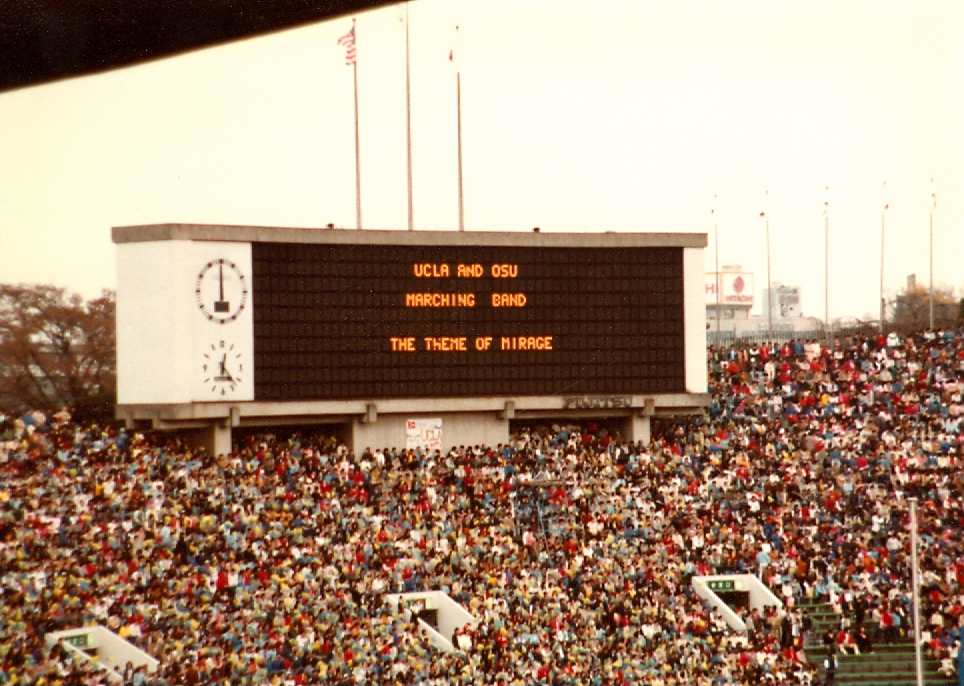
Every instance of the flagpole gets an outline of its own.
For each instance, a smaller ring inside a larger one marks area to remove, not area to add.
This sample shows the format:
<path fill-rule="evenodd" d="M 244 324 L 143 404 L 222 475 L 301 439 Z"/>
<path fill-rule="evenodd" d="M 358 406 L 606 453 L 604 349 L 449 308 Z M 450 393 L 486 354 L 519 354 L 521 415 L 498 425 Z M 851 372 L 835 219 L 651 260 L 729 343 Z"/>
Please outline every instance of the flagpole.
<path fill-rule="evenodd" d="M 715 257 L 715 273 L 714 277 L 715 283 L 714 285 L 716 297 L 716 317 L 717 345 L 719 345 L 721 323 L 720 325 L 721 313 L 720 300 L 721 280 L 719 270 L 719 253 L 718 230 L 718 220 L 715 214 L 715 206 L 717 197 L 714 193 L 714 206 L 712 212 L 714 216 L 714 235 Z"/>
<path fill-rule="evenodd" d="M 879 330 L 882 335 L 885 329 L 885 313 L 884 287 L 885 245 L 885 221 L 886 211 L 889 205 L 885 202 L 884 208 L 881 215 L 881 244 L 880 267 L 880 283 L 879 287 L 880 309 L 880 315 Z M 886 181 L 883 188 L 886 189 Z"/>
<path fill-rule="evenodd" d="M 768 334 L 772 339 L 772 295 L 771 272 L 770 234 L 769 225 L 769 218 L 766 216 L 766 236 L 767 258 L 767 272 L 768 294 L 767 302 L 768 312 Z"/>
<path fill-rule="evenodd" d="M 459 218 L 459 231 L 464 233 L 464 208 L 463 185 L 462 139 L 461 110 L 461 105 L 460 72 L 456 71 L 457 91 L 457 118 L 458 140 L 458 196 Z"/>
<path fill-rule="evenodd" d="M 918 550 L 918 525 L 917 512 L 918 498 L 908 498 L 910 507 L 911 549 L 912 558 L 911 563 L 913 611 L 913 624 L 915 651 L 916 686 L 923 686 L 923 671 L 922 667 L 920 617 L 920 596 Z"/>
<path fill-rule="evenodd" d="M 356 172 L 356 221 L 357 229 L 362 229 L 361 189 L 360 180 L 360 153 L 359 128 L 358 79 L 357 68 L 358 64 L 357 53 L 353 61 L 354 89 L 354 114 L 355 136 Z M 357 42 L 357 36 L 355 32 L 355 19 L 353 18 L 352 34 Z"/>
<path fill-rule="evenodd" d="M 458 199 L 459 221 L 459 231 L 464 233 L 464 208 L 463 185 L 462 133 L 461 110 L 460 63 L 456 63 L 457 109 L 457 144 L 458 166 Z M 458 36 L 458 26 L 456 26 L 456 43 Z"/>
<path fill-rule="evenodd" d="M 407 157 L 408 203 L 408 231 L 414 231 L 413 210 L 413 191 L 412 158 L 411 112 L 410 85 L 410 61 L 409 38 L 409 3 L 405 2 L 406 57 L 406 112 L 407 134 Z"/>
<path fill-rule="evenodd" d="M 929 275 L 929 326 L 930 330 L 934 330 L 934 314 L 933 269 L 933 210 L 930 215 L 930 236 Z"/>
<path fill-rule="evenodd" d="M 932 191 L 931 195 L 932 201 L 932 205 L 930 213 L 929 232 L 929 302 L 929 327 L 933 332 L 934 326 L 934 298 L 933 275 L 933 229 L 934 209 L 936 206 L 936 196 Z M 933 190 L 933 179 L 931 179 L 931 187 Z"/>
<path fill-rule="evenodd" d="M 884 257 L 885 235 L 885 210 L 881 217 L 881 254 L 880 277 L 879 295 L 880 299 L 880 322 L 879 327 L 880 333 L 884 333 L 885 324 L 884 275 Z"/>
<path fill-rule="evenodd" d="M 767 307 L 768 337 L 772 339 L 772 294 L 770 237 L 768 207 L 768 189 L 765 193 L 765 206 L 764 210 L 760 215 L 765 217 L 766 239 L 767 267 Z"/>
<path fill-rule="evenodd" d="M 829 199 L 824 202 L 825 207 L 824 211 L 825 223 L 825 330 L 827 334 L 829 348 L 831 340 L 831 335 L 829 315 Z M 825 187 L 825 194 L 828 195 L 829 187 Z"/>

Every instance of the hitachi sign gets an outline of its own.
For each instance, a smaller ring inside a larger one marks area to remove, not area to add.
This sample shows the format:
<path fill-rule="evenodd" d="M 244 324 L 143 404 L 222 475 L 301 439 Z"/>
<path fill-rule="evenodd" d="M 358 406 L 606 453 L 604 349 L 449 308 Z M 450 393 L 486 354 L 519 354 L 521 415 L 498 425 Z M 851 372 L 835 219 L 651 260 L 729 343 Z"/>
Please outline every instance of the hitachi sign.
<path fill-rule="evenodd" d="M 721 272 L 708 272 L 705 287 L 706 305 L 711 306 L 718 304 L 752 306 L 754 300 L 753 273 L 741 271 L 739 267 L 724 268 Z"/>

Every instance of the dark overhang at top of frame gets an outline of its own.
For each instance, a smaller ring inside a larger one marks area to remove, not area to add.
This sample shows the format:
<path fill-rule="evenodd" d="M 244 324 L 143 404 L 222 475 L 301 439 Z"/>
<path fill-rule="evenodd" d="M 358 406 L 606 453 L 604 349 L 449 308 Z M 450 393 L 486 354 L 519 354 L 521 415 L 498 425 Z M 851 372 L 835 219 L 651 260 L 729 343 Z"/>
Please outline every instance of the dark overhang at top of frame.
<path fill-rule="evenodd" d="M 252 36 L 289 28 L 392 3 L 380 0 L 7 0 L 0 3 L 0 91 L 113 69 Z"/>

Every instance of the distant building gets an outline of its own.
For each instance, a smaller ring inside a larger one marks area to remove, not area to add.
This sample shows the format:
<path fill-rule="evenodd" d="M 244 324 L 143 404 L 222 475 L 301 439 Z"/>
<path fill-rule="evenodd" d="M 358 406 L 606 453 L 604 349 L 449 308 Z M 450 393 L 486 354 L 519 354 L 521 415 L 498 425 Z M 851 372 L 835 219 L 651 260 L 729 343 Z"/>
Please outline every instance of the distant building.
<path fill-rule="evenodd" d="M 769 329 L 776 333 L 788 334 L 793 332 L 808 333 L 822 329 L 823 321 L 803 315 L 801 289 L 797 286 L 788 286 L 777 282 L 772 284 L 772 289 L 763 289 L 761 303 L 762 314 L 751 316 L 750 312 L 754 303 L 753 274 L 742 270 L 740 266 L 726 266 L 718 272 L 707 273 L 706 290 L 707 329 L 710 336 L 717 332 L 724 336 L 764 333 Z M 766 316 L 768 302 L 771 308 L 771 317 Z"/>
<path fill-rule="evenodd" d="M 788 286 L 775 281 L 770 290 L 764 288 L 761 304 L 761 317 L 767 318 L 768 303 L 771 310 L 773 320 L 804 317 L 801 302 L 801 288 L 797 286 Z"/>
<path fill-rule="evenodd" d="M 706 297 L 707 320 L 710 329 L 730 330 L 734 329 L 733 320 L 748 320 L 754 303 L 754 273 L 743 271 L 739 265 L 724 266 L 719 272 L 708 272 L 705 289 Z"/>

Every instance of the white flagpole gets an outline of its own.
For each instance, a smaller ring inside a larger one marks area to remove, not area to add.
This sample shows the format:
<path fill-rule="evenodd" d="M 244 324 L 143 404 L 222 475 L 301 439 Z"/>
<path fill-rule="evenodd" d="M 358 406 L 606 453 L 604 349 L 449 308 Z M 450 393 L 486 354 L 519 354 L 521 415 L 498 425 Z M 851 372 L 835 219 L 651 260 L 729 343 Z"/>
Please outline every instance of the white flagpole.
<path fill-rule="evenodd" d="M 456 63 L 457 109 L 458 181 L 459 232 L 464 232 L 465 228 L 464 223 L 463 171 L 462 148 L 461 100 L 460 73 L 460 65 Z M 458 50 L 458 26 L 456 26 L 456 44 L 452 51 Z M 459 57 L 453 54 L 453 61 L 457 61 Z"/>
<path fill-rule="evenodd" d="M 929 230 L 929 323 L 929 327 L 933 332 L 934 326 L 934 297 L 933 274 L 933 229 L 934 211 L 936 207 L 936 196 L 933 190 L 933 179 L 931 179 L 931 184 L 932 194 L 931 192 L 932 205 L 930 213 Z"/>
<path fill-rule="evenodd" d="M 768 209 L 768 189 L 765 194 L 766 198 L 764 211 L 766 232 L 767 271 L 767 291 L 768 295 L 767 300 L 768 337 L 772 339 L 772 294 L 771 271 L 770 233 Z"/>
<path fill-rule="evenodd" d="M 406 64 L 406 112 L 407 134 L 407 169 L 408 191 L 408 231 L 414 231 L 413 208 L 413 180 L 411 118 L 410 77 L 409 23 L 409 3 L 405 2 L 405 9 Z"/>
<path fill-rule="evenodd" d="M 825 219 L 825 330 L 827 337 L 829 348 L 832 339 L 830 327 L 829 312 L 829 198 L 829 187 L 825 187 L 824 217 Z"/>
<path fill-rule="evenodd" d="M 885 202 L 881 217 L 881 233 L 880 278 L 879 292 L 880 304 L 880 315 L 879 330 L 882 335 L 885 329 L 885 323 L 886 309 L 884 297 L 884 276 L 885 254 L 885 221 L 886 211 L 889 206 L 886 202 L 886 182 L 884 182 L 884 188 Z"/>
<path fill-rule="evenodd" d="M 714 205 L 711 212 L 714 216 L 714 233 L 715 263 L 714 286 L 716 298 L 716 323 L 717 339 L 716 344 L 719 345 L 720 339 L 720 329 L 721 325 L 720 321 L 722 313 L 721 308 L 721 280 L 719 270 L 719 250 L 718 227 L 718 219 L 715 214 L 715 208 L 717 197 L 714 193 Z"/>
<path fill-rule="evenodd" d="M 356 170 L 356 221 L 357 229 L 362 229 L 362 215 L 360 173 L 360 152 L 359 131 L 358 78 L 357 69 L 358 65 L 357 52 L 357 35 L 355 29 L 355 19 L 353 18 L 352 34 L 355 41 L 355 49 L 356 53 L 353 63 L 354 85 L 354 114 L 355 136 Z"/>
<path fill-rule="evenodd" d="M 770 244 L 769 216 L 766 219 L 766 236 L 767 258 L 767 268 L 768 300 L 767 304 L 768 310 L 768 333 L 772 338 L 772 294 L 771 271 Z"/>
<path fill-rule="evenodd" d="M 362 229 L 361 200 L 360 169 L 359 115 L 358 80 L 357 65 L 356 21 L 353 17 L 351 30 L 337 41 L 338 45 L 346 48 L 346 65 L 353 67 L 354 95 L 355 156 L 356 204 L 356 225 L 358 229 Z"/>
<path fill-rule="evenodd" d="M 919 566 L 918 565 L 918 543 L 917 498 L 908 498 L 910 507 L 911 547 L 912 558 L 911 563 L 913 607 L 913 623 L 915 648 L 916 682 L 917 686 L 923 686 L 923 677 L 921 647 Z"/>

